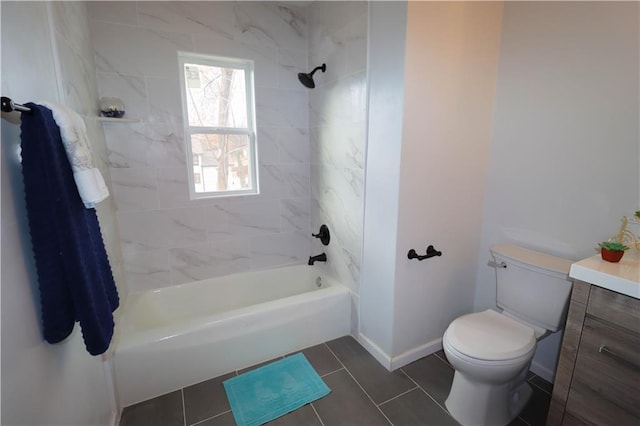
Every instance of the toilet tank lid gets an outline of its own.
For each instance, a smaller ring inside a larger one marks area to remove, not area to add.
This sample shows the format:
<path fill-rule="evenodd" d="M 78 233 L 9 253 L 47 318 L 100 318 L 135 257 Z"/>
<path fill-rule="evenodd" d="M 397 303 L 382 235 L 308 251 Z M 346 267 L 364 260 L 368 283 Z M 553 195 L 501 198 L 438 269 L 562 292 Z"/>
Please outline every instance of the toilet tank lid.
<path fill-rule="evenodd" d="M 567 259 L 536 251 L 511 244 L 500 245 L 496 246 L 490 249 L 493 254 L 525 264 L 531 265 L 539 268 L 564 274 L 568 274 L 571 266 L 573 262 Z"/>

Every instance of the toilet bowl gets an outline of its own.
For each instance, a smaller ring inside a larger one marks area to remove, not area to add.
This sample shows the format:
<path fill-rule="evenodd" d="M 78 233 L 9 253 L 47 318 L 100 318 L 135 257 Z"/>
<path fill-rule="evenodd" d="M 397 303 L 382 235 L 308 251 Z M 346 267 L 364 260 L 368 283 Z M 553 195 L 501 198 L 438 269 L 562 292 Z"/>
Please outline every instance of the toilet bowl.
<path fill-rule="evenodd" d="M 450 393 L 445 405 L 454 418 L 464 425 L 507 425 L 519 412 L 530 397 L 531 389 L 526 382 L 527 372 L 536 347 L 536 330 L 492 310 L 482 312 L 465 315 L 453 321 L 443 336 L 443 348 L 447 358 L 456 371 Z"/>
<path fill-rule="evenodd" d="M 491 252 L 494 259 L 488 264 L 496 268 L 496 305 L 499 311 L 491 310 L 463 315 L 452 322 L 443 335 L 443 348 L 446 356 L 455 371 L 453 383 L 445 404 L 451 415 L 463 425 L 507 425 L 520 413 L 530 398 L 532 391 L 526 380 L 528 372 L 538 341 L 549 333 L 557 331 L 563 327 L 571 288 L 568 273 L 571 264 L 568 260 L 513 245 L 503 245 L 492 248 Z"/>

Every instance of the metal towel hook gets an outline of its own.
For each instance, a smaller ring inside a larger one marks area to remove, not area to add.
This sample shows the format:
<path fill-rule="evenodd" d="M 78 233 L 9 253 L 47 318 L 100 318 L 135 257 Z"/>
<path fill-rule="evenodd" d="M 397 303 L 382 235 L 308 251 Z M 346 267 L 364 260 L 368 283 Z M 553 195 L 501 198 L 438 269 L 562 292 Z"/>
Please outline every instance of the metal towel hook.
<path fill-rule="evenodd" d="M 432 246 L 434 245 L 429 245 L 426 250 L 426 254 L 424 255 L 418 255 L 414 249 L 410 249 L 407 255 L 408 259 L 417 259 L 420 261 L 433 257 L 442 255 L 442 252 L 437 250 Z"/>

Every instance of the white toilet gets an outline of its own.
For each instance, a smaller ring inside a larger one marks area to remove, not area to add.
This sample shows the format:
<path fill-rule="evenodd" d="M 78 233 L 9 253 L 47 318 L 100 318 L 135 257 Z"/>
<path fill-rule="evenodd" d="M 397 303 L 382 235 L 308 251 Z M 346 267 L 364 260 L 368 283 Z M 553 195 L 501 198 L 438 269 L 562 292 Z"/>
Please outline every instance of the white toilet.
<path fill-rule="evenodd" d="M 530 398 L 532 391 L 526 380 L 530 363 L 535 351 L 537 341 L 551 332 L 557 331 L 563 327 L 572 285 L 568 277 L 571 261 L 513 245 L 501 245 L 490 249 L 494 260 L 490 265 L 496 268 L 496 293 L 497 305 L 500 311 L 488 310 L 459 317 L 450 324 L 443 337 L 443 347 L 447 358 L 456 371 L 450 392 L 445 404 L 451 415 L 463 425 L 506 425 L 518 415 Z"/>

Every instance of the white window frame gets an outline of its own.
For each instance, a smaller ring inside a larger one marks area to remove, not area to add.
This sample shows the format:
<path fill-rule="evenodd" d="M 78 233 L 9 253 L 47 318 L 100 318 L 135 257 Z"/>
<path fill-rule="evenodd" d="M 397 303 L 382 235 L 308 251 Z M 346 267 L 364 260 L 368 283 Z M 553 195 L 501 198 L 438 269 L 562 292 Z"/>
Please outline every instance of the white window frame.
<path fill-rule="evenodd" d="M 178 51 L 180 86 L 185 136 L 185 150 L 187 163 L 190 199 L 197 199 L 259 194 L 258 162 L 256 140 L 255 98 L 254 83 L 254 64 L 252 60 Z M 245 71 L 245 82 L 247 117 L 247 128 L 192 126 L 189 123 L 184 65 L 190 63 L 216 67 L 241 69 Z M 193 156 L 191 142 L 191 134 L 247 135 L 249 140 L 249 154 L 251 185 L 250 189 L 221 191 L 195 192 Z"/>

